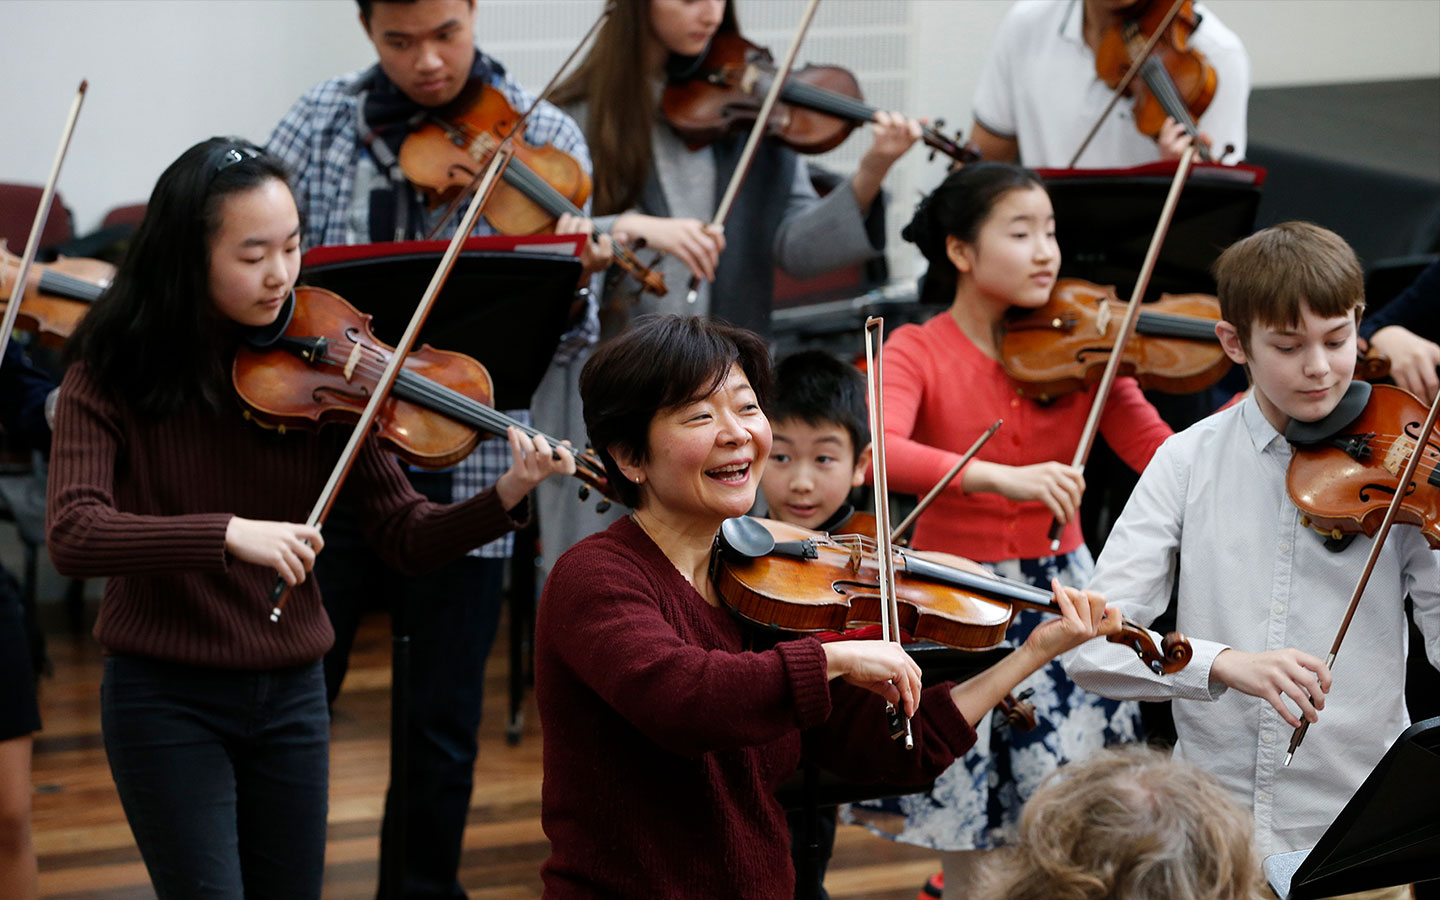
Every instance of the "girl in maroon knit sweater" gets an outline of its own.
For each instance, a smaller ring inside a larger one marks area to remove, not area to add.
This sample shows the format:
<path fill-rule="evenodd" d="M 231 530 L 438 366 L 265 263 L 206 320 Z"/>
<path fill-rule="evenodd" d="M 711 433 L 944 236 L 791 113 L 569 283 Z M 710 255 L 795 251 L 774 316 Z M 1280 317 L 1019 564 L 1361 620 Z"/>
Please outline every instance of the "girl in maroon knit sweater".
<path fill-rule="evenodd" d="M 327 804 L 329 722 L 320 660 L 334 637 L 313 581 L 305 578 L 324 542 L 304 520 L 349 435 L 340 427 L 312 434 L 266 431 L 242 419 L 227 373 L 243 329 L 271 326 L 291 299 L 299 265 L 300 220 L 282 166 L 248 143 L 216 138 L 189 148 L 161 175 L 123 267 L 75 335 L 57 409 L 49 485 L 47 546 L 60 573 L 108 579 L 95 632 L 106 652 L 102 690 L 102 729 L 109 763 L 129 822 L 159 898 L 320 897 Z M 493 488 L 459 505 L 432 504 L 412 489 L 393 457 L 365 443 L 347 485 L 378 552 L 399 569 L 411 571 L 436 566 L 510 530 L 529 490 L 551 472 L 573 472 L 573 457 L 510 429 L 516 462 Z M 269 593 L 277 572 L 295 588 L 283 620 L 269 622 Z"/>
<path fill-rule="evenodd" d="M 587 430 L 632 515 L 575 546 L 558 561 L 545 587 L 537 624 L 537 693 L 544 735 L 543 825 L 553 849 L 542 870 L 546 898 L 793 898 L 793 875 L 785 818 L 773 792 L 805 755 L 846 778 L 912 785 L 930 780 L 975 741 L 972 727 L 1011 687 L 1060 653 L 1117 626 L 1101 598 L 1071 589 L 1055 589 L 1066 614 L 1037 629 L 1020 649 L 968 683 L 920 689 L 920 670 L 898 646 L 876 641 L 822 643 L 806 637 L 760 652 L 746 652 L 740 624 L 725 610 L 707 572 L 711 549 L 720 523 L 750 509 L 772 439 L 762 408 L 770 378 L 768 350 L 755 334 L 693 317 L 644 317 L 590 359 L 580 380 Z M 908 752 L 885 733 L 882 696 L 913 714 L 916 749 Z"/>

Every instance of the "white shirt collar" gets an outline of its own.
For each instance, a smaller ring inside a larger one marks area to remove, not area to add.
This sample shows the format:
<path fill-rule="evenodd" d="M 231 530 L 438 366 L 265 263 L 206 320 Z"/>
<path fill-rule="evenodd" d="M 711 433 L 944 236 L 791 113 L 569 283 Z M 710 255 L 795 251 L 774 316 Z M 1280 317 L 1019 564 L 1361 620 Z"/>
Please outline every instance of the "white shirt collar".
<path fill-rule="evenodd" d="M 1061 23 L 1060 36 L 1064 39 L 1077 44 L 1084 43 L 1083 28 L 1084 11 L 1083 6 L 1083 0 L 1071 0 Z"/>
<path fill-rule="evenodd" d="M 1287 445 L 1284 438 L 1267 419 L 1260 408 L 1253 389 L 1241 403 L 1241 416 L 1257 454 L 1263 454 L 1278 441 L 1283 447 Z"/>

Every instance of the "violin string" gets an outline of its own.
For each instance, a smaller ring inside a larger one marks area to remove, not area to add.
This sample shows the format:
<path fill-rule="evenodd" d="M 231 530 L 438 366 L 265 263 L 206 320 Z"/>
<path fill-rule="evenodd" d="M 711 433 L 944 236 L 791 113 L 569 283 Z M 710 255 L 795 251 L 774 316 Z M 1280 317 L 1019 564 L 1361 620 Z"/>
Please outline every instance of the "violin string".
<path fill-rule="evenodd" d="M 1193 137 L 1198 137 L 1198 127 L 1189 112 L 1188 108 L 1161 61 L 1151 55 L 1142 65 L 1141 75 L 1165 111 L 1173 118 L 1184 126 L 1187 133 Z"/>
<path fill-rule="evenodd" d="M 397 382 L 413 388 L 434 404 L 433 410 L 465 424 L 479 423 L 483 429 L 499 436 L 509 426 L 514 426 L 532 438 L 543 437 L 554 446 L 562 445 L 561 441 L 477 401 L 453 389 L 405 369 L 401 369 Z M 383 370 L 385 362 L 366 359 L 363 355 L 355 370 L 372 377 L 377 377 Z M 577 465 L 588 469 L 594 474 L 596 469 L 593 463 L 572 449 Z M 319 361 L 340 368 L 345 364 L 346 359 L 337 359 L 327 351 Z M 379 349 L 365 343 L 364 348 L 370 353 L 379 353 Z M 472 421 L 466 422 L 468 416 Z"/>

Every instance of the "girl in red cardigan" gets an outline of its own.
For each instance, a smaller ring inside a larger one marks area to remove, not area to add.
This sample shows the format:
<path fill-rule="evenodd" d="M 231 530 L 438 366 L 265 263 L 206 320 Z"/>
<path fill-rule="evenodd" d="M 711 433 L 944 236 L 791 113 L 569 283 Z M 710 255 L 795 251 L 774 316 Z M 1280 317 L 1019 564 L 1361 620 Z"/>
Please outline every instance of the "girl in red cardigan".
<path fill-rule="evenodd" d="M 929 262 L 923 300 L 949 303 L 949 309 L 924 324 L 899 327 L 887 342 L 885 392 L 889 480 L 893 490 L 925 494 L 984 429 L 1001 417 L 1005 425 L 918 521 L 913 545 L 969 557 L 1009 578 L 1047 586 L 1056 576 L 1065 584 L 1084 587 L 1093 566 L 1076 517 L 1085 479 L 1069 464 L 1091 404 L 1092 391 L 1074 393 L 1047 403 L 1020 398 L 999 361 L 1000 326 L 1008 314 L 1045 305 L 1061 264 L 1050 199 L 1036 174 L 1011 164 L 984 163 L 954 171 L 919 206 L 902 236 L 916 244 Z M 930 794 L 874 802 L 847 809 L 845 817 L 889 837 L 945 851 L 970 851 L 994 847 L 1012 830 L 1023 802 L 1051 769 L 1109 744 L 1139 739 L 1138 706 L 1103 699 L 1073 687 L 1056 662 L 1027 680 L 1040 723 L 1036 731 L 1024 732 L 982 721 L 976 747 L 940 778 Z M 1101 433 L 1122 459 L 1139 471 L 1170 432 L 1132 378 L 1118 380 L 1101 419 Z M 973 858 L 959 853 L 944 857 L 950 895 L 966 896 L 963 872 Z M 1038 612 L 1019 611 L 1009 637 L 1018 642 L 1043 619 Z M 1047 532 L 1053 516 L 1065 523 L 1059 556 L 1051 554 Z"/>
<path fill-rule="evenodd" d="M 71 340 L 72 361 L 58 398 L 49 483 L 47 548 L 63 575 L 108 578 L 95 631 L 106 653 L 102 689 L 102 733 L 115 785 L 159 899 L 246 896 L 311 899 L 320 897 L 327 809 L 329 720 L 320 660 L 334 637 L 309 570 L 323 545 L 319 531 L 302 523 L 350 434 L 345 428 L 279 433 L 245 421 L 230 385 L 230 360 L 246 329 L 273 327 L 290 302 L 299 267 L 300 222 L 282 165 L 246 142 L 215 138 L 188 149 L 160 177 L 124 264 Z M 432 504 L 412 488 L 394 459 L 372 440 L 363 445 L 346 487 L 379 554 L 405 572 L 432 568 L 512 529 L 532 487 L 551 472 L 573 472 L 573 457 L 510 429 L 516 461 L 493 488 L 457 505 Z M 271 623 L 269 595 L 278 573 L 294 588 L 285 616 Z"/>

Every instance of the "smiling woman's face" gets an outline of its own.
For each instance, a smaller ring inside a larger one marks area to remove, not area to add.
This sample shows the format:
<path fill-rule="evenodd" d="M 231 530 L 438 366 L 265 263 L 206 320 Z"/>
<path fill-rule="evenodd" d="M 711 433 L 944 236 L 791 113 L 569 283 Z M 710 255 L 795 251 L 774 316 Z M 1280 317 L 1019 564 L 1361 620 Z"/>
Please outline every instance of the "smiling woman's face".
<path fill-rule="evenodd" d="M 771 429 L 747 378 L 738 364 L 734 364 L 719 388 L 701 399 L 658 411 L 648 429 L 649 458 L 643 462 L 623 461 L 620 468 L 632 481 L 639 477 L 641 497 L 640 508 L 674 517 L 718 522 L 744 514 L 751 508 L 771 443 Z"/>

